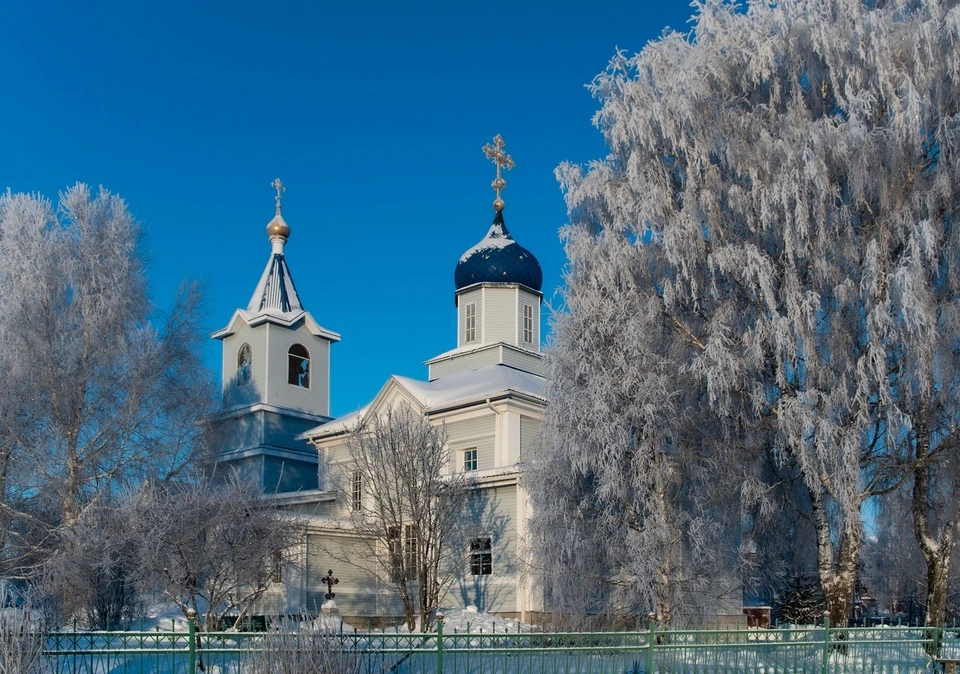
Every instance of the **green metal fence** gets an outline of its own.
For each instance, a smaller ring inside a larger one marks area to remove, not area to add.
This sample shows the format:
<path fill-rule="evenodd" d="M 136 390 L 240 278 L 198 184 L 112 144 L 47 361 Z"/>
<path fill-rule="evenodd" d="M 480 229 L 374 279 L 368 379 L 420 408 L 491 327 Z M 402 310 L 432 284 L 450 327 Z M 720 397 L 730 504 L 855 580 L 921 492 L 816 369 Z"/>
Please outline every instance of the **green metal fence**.
<path fill-rule="evenodd" d="M 276 642 L 277 636 L 263 633 L 197 632 L 191 619 L 188 632 L 58 632 L 49 636 L 46 657 L 50 670 L 58 674 L 241 674 L 272 670 L 271 655 L 289 662 L 292 649 L 316 649 L 340 652 L 337 669 L 361 674 L 390 673 L 405 674 L 892 674 L 937 674 L 941 668 L 936 659 L 960 658 L 960 633 L 955 629 L 893 627 L 853 628 L 810 627 L 787 629 L 694 630 L 657 630 L 654 626 L 639 632 L 508 632 L 444 631 L 442 623 L 435 634 L 363 632 L 318 633 L 296 642 Z"/>

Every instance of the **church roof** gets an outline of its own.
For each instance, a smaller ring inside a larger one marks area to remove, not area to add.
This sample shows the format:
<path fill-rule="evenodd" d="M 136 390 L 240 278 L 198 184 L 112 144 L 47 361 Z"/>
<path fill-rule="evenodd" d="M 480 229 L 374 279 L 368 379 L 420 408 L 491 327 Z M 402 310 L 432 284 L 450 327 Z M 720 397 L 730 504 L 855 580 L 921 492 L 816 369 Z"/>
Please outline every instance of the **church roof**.
<path fill-rule="evenodd" d="M 304 308 L 297 291 L 284 255 L 284 246 L 290 234 L 290 228 L 281 215 L 281 194 L 285 189 L 278 177 L 271 185 L 277 189 L 275 216 L 265 228 L 273 249 L 270 257 L 246 309 L 237 310 L 226 328 L 213 333 L 214 338 L 223 339 L 235 333 L 241 319 L 251 326 L 268 323 L 291 327 L 302 320 L 311 333 L 333 342 L 340 341 L 340 335 L 318 325 Z"/>
<path fill-rule="evenodd" d="M 298 314 L 302 312 L 303 308 L 283 252 L 273 252 L 247 307 L 246 314 L 248 319 L 264 313 L 277 314 Z"/>
<path fill-rule="evenodd" d="M 541 290 L 543 278 L 541 267 L 535 256 L 515 241 L 507 229 L 503 217 L 502 210 L 497 210 L 492 224 L 486 236 L 462 255 L 455 269 L 454 279 L 456 290 L 478 283 L 518 283 L 537 291 Z"/>
<path fill-rule="evenodd" d="M 519 393 L 546 400 L 544 391 L 546 382 L 544 377 L 505 365 L 499 364 L 475 370 L 457 372 L 428 382 L 395 375 L 394 379 L 414 396 L 428 411 L 472 402 L 505 393 Z"/>
<path fill-rule="evenodd" d="M 475 370 L 458 372 L 427 382 L 397 375 L 391 377 L 373 402 L 361 409 L 305 432 L 297 439 L 308 439 L 341 434 L 353 428 L 358 421 L 378 406 L 391 386 L 399 386 L 420 404 L 426 413 L 467 405 L 508 394 L 516 394 L 534 398 L 546 403 L 545 392 L 546 378 L 502 364 L 498 364 Z"/>

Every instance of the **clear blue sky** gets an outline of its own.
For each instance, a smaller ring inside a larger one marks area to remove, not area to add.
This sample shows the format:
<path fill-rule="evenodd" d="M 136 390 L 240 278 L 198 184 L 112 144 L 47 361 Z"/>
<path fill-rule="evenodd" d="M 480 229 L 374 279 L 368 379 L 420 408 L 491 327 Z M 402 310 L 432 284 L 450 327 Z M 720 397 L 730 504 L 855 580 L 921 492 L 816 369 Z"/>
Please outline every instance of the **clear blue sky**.
<path fill-rule="evenodd" d="M 669 26 L 686 31 L 692 10 L 684 1 L 507 3 L 497 2 L 351 2 L 95 3 L 40 1 L 6 3 L 0 28 L 0 57 L 4 78 L 0 110 L 0 187 L 55 196 L 58 190 L 77 181 L 104 186 L 124 197 L 147 230 L 151 285 L 159 306 L 165 306 L 182 278 L 200 278 L 210 291 L 207 325 L 211 331 L 225 326 L 234 309 L 247 304 L 271 250 L 264 229 L 274 210 L 272 180 L 279 175 L 285 183 L 284 216 L 293 231 L 286 252 L 302 300 L 320 324 L 344 336 L 333 349 L 332 414 L 344 414 L 366 403 L 392 373 L 425 378 L 424 360 L 455 346 L 453 271 L 460 254 L 483 237 L 492 218 L 494 168 L 480 148 L 501 133 L 518 167 L 507 174 L 505 221 L 516 239 L 540 259 L 548 303 L 560 284 L 565 258 L 557 233 L 567 216 L 552 170 L 563 160 L 585 163 L 605 155 L 601 134 L 590 123 L 597 104 L 583 86 L 604 68 L 617 47 L 633 54 Z M 219 343 L 211 340 L 206 359 L 219 368 Z"/>

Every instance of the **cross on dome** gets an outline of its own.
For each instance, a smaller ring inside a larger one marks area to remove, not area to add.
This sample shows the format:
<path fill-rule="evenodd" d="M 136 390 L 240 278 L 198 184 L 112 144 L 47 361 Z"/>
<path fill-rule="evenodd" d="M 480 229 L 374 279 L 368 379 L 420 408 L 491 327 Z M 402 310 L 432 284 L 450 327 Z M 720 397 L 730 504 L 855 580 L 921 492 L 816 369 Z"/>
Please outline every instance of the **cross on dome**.
<path fill-rule="evenodd" d="M 503 148 L 506 144 L 499 133 L 493 138 L 493 144 L 487 144 L 482 149 L 486 157 L 495 163 L 497 170 L 497 178 L 491 183 L 491 187 L 496 191 L 496 198 L 493 203 L 493 205 L 496 211 L 502 211 L 505 205 L 501 197 L 501 190 L 505 187 L 506 182 L 501 173 L 502 169 L 511 170 L 516 166 L 511 156 L 504 153 Z"/>

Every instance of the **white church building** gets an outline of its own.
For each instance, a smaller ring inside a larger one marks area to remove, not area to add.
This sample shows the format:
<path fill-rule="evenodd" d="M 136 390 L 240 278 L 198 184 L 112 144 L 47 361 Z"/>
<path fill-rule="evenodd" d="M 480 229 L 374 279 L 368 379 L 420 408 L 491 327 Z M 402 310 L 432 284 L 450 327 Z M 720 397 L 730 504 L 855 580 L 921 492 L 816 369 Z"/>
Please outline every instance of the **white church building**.
<path fill-rule="evenodd" d="M 225 328 L 212 335 L 222 342 L 223 410 L 216 425 L 217 461 L 257 480 L 265 492 L 288 509 L 299 511 L 305 526 L 297 573 L 287 573 L 262 606 L 264 614 L 316 614 L 328 589 L 322 580 L 331 569 L 338 580 L 335 600 L 345 620 L 358 625 L 398 618 L 404 614 L 390 582 L 369 570 L 370 565 L 348 561 L 369 552 L 345 524 L 355 495 L 342 486 L 350 461 L 345 442 L 358 423 L 404 404 L 445 429 L 451 472 L 466 472 L 485 506 L 471 525 L 481 534 L 471 539 L 462 569 L 449 588 L 442 605 L 453 607 L 476 606 L 483 611 L 528 621 L 543 609 L 543 597 L 526 560 L 525 539 L 528 505 L 519 470 L 539 432 L 545 406 L 540 327 L 542 271 L 536 258 L 512 238 L 504 223 L 500 168 L 513 166 L 499 136 L 483 150 L 497 165 L 495 214 L 487 235 L 461 256 L 454 269 L 457 339 L 455 347 L 428 360 L 425 381 L 391 375 L 373 400 L 358 411 L 339 419 L 329 418 L 331 347 L 341 335 L 321 326 L 303 306 L 283 252 L 291 231 L 281 214 L 279 180 L 276 214 L 266 229 L 273 250 L 247 308 L 236 311 Z"/>

